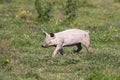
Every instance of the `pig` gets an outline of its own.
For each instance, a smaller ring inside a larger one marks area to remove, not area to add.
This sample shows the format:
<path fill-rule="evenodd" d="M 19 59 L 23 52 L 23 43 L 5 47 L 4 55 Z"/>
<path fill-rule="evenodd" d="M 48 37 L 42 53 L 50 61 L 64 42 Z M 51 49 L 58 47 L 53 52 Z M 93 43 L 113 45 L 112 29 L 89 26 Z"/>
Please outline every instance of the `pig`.
<path fill-rule="evenodd" d="M 87 51 L 90 52 L 90 40 L 89 31 L 87 30 L 73 29 L 69 29 L 56 33 L 51 33 L 49 34 L 41 28 L 42 32 L 44 33 L 46 37 L 45 40 L 45 44 L 40 46 L 44 47 L 42 48 L 46 48 L 51 46 L 55 46 L 56 48 L 53 53 L 52 56 L 52 57 L 56 57 L 55 56 L 59 51 L 63 56 L 64 50 L 63 52 L 63 47 L 70 46 L 76 46 L 77 48 L 77 49 L 73 51 L 77 53 L 80 52 L 82 48 L 81 44 L 84 45 Z"/>

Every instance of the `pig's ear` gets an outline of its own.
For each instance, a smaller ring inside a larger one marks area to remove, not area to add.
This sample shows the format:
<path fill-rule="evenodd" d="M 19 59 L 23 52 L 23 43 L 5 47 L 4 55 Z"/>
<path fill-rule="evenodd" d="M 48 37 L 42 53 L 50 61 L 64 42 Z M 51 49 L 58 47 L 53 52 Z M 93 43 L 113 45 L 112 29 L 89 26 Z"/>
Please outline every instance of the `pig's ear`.
<path fill-rule="evenodd" d="M 39 29 L 47 36 L 49 36 L 49 35 L 44 29 L 40 27 Z"/>
<path fill-rule="evenodd" d="M 49 36 L 49 34 L 47 32 L 43 33 L 47 36 Z"/>
<path fill-rule="evenodd" d="M 54 33 L 50 33 L 50 37 L 55 37 Z"/>

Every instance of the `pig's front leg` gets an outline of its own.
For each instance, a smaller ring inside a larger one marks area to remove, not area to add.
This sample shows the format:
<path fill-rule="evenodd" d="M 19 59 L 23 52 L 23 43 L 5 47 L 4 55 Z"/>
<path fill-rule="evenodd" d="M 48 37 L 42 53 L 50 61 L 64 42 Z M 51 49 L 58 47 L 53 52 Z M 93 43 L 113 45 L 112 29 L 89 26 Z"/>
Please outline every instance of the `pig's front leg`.
<path fill-rule="evenodd" d="M 58 45 L 57 45 L 55 50 L 54 51 L 52 55 L 52 57 L 56 57 L 55 56 L 60 50 L 62 50 L 62 46 Z"/>

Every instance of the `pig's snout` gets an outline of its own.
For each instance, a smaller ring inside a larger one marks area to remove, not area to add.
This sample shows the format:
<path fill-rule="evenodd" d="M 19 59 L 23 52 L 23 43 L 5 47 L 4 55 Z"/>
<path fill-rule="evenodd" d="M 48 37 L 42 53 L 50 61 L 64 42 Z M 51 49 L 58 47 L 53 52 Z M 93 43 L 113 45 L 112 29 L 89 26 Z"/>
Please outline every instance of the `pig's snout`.
<path fill-rule="evenodd" d="M 45 45 L 40 45 L 42 46 L 40 47 L 47 48 L 47 46 Z"/>

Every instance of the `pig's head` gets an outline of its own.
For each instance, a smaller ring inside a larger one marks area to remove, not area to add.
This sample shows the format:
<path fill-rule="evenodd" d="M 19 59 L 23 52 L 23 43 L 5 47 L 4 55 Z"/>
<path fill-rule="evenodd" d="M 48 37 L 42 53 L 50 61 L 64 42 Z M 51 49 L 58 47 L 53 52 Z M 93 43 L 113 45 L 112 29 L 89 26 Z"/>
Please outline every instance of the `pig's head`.
<path fill-rule="evenodd" d="M 54 41 L 52 41 L 56 38 L 55 37 L 54 33 L 49 33 L 51 34 L 45 33 L 45 37 L 46 35 L 45 40 L 45 41 L 43 45 L 41 46 L 44 48 L 48 48 L 46 47 L 53 46 L 54 45 Z"/>

